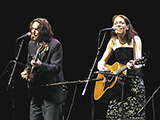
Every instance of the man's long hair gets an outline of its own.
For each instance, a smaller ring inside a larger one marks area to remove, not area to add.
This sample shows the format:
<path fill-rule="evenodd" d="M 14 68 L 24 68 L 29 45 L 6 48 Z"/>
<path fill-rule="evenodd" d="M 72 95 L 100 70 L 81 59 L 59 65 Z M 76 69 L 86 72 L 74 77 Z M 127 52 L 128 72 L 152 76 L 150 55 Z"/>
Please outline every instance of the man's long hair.
<path fill-rule="evenodd" d="M 47 19 L 43 18 L 37 18 L 35 19 L 31 22 L 29 27 L 31 31 L 31 28 L 34 22 L 38 22 L 40 25 L 39 29 L 40 31 L 39 35 L 37 39 L 38 39 L 38 43 L 39 42 L 45 41 L 43 42 L 49 42 L 50 40 L 50 38 L 52 38 L 54 34 L 53 33 L 52 28 L 50 24 Z"/>
<path fill-rule="evenodd" d="M 128 44 L 130 44 L 132 39 L 134 36 L 138 36 L 138 34 L 134 29 L 130 21 L 126 16 L 122 15 L 115 15 L 112 20 L 113 23 L 116 17 L 120 17 L 124 19 L 125 22 L 128 27 L 128 30 L 126 30 L 126 33 L 124 37 L 125 37 Z M 111 31 L 111 38 L 117 38 L 117 34 L 113 31 Z"/>

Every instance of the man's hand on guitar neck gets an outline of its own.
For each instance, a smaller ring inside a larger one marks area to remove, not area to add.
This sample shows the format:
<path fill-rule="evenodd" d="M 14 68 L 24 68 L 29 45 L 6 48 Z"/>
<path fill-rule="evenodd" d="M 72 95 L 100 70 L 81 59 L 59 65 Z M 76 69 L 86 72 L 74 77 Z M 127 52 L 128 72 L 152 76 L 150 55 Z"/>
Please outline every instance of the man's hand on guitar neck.
<path fill-rule="evenodd" d="M 31 60 L 31 65 L 35 65 L 35 67 L 40 67 L 42 63 L 39 59 L 37 61 L 33 60 Z"/>

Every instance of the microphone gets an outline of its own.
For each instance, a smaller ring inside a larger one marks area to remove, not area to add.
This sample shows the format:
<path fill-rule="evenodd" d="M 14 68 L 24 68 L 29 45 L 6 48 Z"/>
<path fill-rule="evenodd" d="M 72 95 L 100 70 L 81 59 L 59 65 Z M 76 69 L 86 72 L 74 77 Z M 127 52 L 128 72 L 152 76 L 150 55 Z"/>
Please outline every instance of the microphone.
<path fill-rule="evenodd" d="M 113 27 L 101 29 L 100 31 L 104 31 L 113 30 L 117 30 L 117 28 L 113 26 Z"/>
<path fill-rule="evenodd" d="M 31 32 L 29 32 L 17 38 L 17 40 L 18 40 L 31 35 Z"/>

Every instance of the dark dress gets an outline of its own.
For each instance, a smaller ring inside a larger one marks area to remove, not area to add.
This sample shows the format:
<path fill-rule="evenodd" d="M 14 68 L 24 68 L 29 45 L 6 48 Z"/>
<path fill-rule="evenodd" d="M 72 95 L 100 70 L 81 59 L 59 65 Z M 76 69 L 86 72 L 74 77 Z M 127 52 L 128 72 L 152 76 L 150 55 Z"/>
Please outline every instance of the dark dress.
<path fill-rule="evenodd" d="M 127 75 L 132 76 L 134 76 L 134 78 L 125 78 L 124 81 L 124 92 L 123 107 L 121 105 L 121 91 L 118 93 L 117 93 L 115 98 L 109 102 L 106 119 L 107 118 L 112 120 L 120 118 L 127 119 L 145 119 L 145 111 L 143 111 L 139 114 L 138 115 L 138 111 L 142 108 L 146 101 L 145 90 L 145 88 L 143 78 L 143 73 L 142 69 L 135 70 L 131 69 L 132 70 L 127 70 Z M 117 48 L 114 52 L 116 61 L 125 65 L 129 60 L 133 60 L 133 48 L 121 47 L 122 48 Z M 121 109 L 123 108 L 123 110 Z"/>

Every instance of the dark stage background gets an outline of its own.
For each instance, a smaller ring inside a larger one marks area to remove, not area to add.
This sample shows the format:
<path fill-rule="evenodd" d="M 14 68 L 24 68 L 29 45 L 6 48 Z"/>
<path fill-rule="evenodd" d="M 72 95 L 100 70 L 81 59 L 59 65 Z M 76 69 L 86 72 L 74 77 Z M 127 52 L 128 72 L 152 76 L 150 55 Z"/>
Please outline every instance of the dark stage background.
<path fill-rule="evenodd" d="M 159 71 L 159 57 L 159 35 L 158 33 L 159 29 L 158 2 L 157 4 L 150 1 L 141 2 L 131 1 L 112 1 L 112 2 L 105 0 L 58 0 L 48 1 L 21 1 L 17 2 L 13 1 L 3 1 L 0 6 L 1 16 L 0 22 L 1 24 L 1 43 L 0 52 L 1 56 L 0 63 L 0 74 L 4 70 L 8 63 L 15 58 L 16 42 L 16 38 L 28 32 L 29 23 L 36 17 L 43 17 L 47 18 L 52 26 L 56 38 L 63 44 L 64 56 L 63 65 L 65 80 L 68 81 L 83 79 L 87 78 L 95 57 L 96 55 L 98 33 L 100 29 L 112 26 L 112 17 L 116 14 L 123 14 L 129 17 L 134 27 L 141 37 L 143 44 L 143 52 L 147 52 L 148 50 L 151 52 L 150 57 L 144 69 L 147 100 L 157 88 L 160 84 Z M 20 73 L 23 71 L 24 67 L 18 64 L 13 78 L 15 85 L 15 89 L 13 93 L 10 88 L 8 92 L 6 92 L 7 84 L 9 79 L 11 70 L 8 71 L 5 75 L 0 78 L 0 119 L 2 118 L 6 120 L 12 120 L 12 109 L 11 94 L 14 93 L 15 103 L 15 120 L 28 120 L 29 102 L 27 91 L 26 82 L 20 78 Z M 91 112 L 90 98 L 91 94 L 91 82 L 87 89 L 85 96 L 81 95 L 85 84 L 78 84 L 75 101 L 69 120 L 81 119 L 86 120 L 90 120 Z M 71 84 L 67 86 L 67 97 L 65 109 L 65 115 L 67 115 L 71 102 L 76 84 Z M 28 37 L 26 38 L 20 55 L 19 61 L 25 64 L 26 62 Z M 159 103 L 160 99 L 159 95 L 160 91 L 158 91 L 154 98 L 156 118 L 156 120 L 160 119 L 159 110 L 160 105 Z M 147 110 L 147 120 L 152 120 L 152 106 L 150 101 L 146 108 Z M 98 60 L 100 59 L 109 39 L 109 31 L 104 43 Z M 107 107 L 103 105 L 102 108 Z M 113 64 L 113 61 L 109 62 Z"/>

